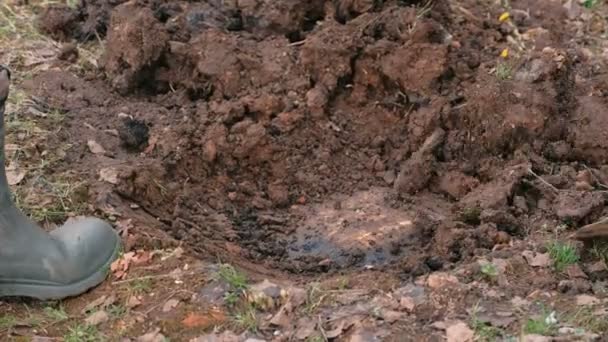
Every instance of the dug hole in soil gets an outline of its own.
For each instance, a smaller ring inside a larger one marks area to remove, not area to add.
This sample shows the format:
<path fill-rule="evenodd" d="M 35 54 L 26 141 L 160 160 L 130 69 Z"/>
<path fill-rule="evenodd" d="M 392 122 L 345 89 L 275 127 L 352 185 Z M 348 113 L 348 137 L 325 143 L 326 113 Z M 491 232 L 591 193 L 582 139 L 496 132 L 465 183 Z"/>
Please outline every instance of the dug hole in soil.
<path fill-rule="evenodd" d="M 86 140 L 95 140 L 109 153 L 70 150 L 67 168 L 75 168 L 90 181 L 99 210 L 125 214 L 136 203 L 142 220 L 163 229 L 201 254 L 293 273 L 314 274 L 374 267 L 409 277 L 447 268 L 495 249 L 538 228 L 538 222 L 549 220 L 577 227 L 605 215 L 605 193 L 592 190 L 608 183 L 608 107 L 605 94 L 607 79 L 579 48 L 568 45 L 575 35 L 559 23 L 568 15 L 559 2 L 514 0 L 511 22 L 500 22 L 501 6 L 470 1 L 449 2 L 340 0 L 336 1 L 144 1 L 96 0 L 74 9 L 62 6 L 49 6 L 40 18 L 40 28 L 57 40 L 105 39 L 99 70 L 76 76 L 60 69 L 46 71 L 27 83 L 33 93 L 66 112 L 69 118 L 66 135 L 86 146 Z M 499 56 L 512 42 L 514 31 L 525 50 L 511 49 L 508 59 Z"/>

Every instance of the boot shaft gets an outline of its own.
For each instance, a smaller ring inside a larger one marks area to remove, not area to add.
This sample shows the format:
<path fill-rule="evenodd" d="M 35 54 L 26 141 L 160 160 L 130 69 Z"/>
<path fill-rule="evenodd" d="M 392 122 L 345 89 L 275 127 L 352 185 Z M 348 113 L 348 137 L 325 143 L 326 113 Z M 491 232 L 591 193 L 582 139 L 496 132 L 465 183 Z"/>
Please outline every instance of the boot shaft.
<path fill-rule="evenodd" d="M 11 192 L 7 180 L 5 168 L 5 151 L 4 147 L 5 143 L 5 122 L 4 117 L 7 99 L 9 94 L 11 74 L 8 68 L 0 65 L 0 211 L 4 206 L 13 206 Z"/>

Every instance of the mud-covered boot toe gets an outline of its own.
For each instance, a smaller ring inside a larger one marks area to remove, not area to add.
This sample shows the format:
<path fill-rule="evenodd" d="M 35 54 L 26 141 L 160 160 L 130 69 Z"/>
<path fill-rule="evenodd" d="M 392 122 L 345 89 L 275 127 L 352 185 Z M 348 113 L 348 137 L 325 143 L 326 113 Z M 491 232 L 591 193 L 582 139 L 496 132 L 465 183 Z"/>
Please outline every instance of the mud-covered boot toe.
<path fill-rule="evenodd" d="M 98 278 L 100 283 L 107 273 L 112 262 L 116 257 L 119 251 L 120 245 L 120 240 L 117 234 L 109 224 L 99 219 L 93 218 L 88 218 L 68 223 L 52 231 L 50 235 L 60 243 L 63 247 L 68 259 L 67 261 L 70 266 L 69 273 L 64 275 L 65 283 L 77 283 L 85 280 L 98 274 Z"/>

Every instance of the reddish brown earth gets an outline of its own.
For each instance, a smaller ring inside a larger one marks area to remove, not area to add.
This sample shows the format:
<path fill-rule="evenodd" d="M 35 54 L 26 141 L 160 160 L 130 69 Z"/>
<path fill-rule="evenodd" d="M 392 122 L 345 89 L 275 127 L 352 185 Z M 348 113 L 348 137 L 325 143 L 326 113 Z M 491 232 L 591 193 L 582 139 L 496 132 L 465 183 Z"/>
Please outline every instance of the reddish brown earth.
<path fill-rule="evenodd" d="M 372 268 L 393 279 L 409 280 L 436 271 L 463 270 L 461 281 L 474 278 L 475 270 L 465 269 L 481 258 L 507 258 L 532 236 L 547 236 L 554 228 L 565 224 L 573 230 L 608 214 L 605 205 L 608 180 L 608 115 L 606 57 L 595 52 L 601 46 L 593 32 L 606 32 L 606 24 L 589 19 L 588 26 L 569 24 L 569 11 L 558 1 L 510 1 L 510 9 L 482 1 L 434 1 L 430 7 L 423 1 L 182 1 L 122 1 L 96 0 L 78 8 L 51 7 L 40 16 L 41 28 L 55 39 L 74 40 L 102 39 L 105 47 L 99 70 L 76 76 L 64 70 L 66 61 L 24 83 L 27 89 L 48 104 L 65 112 L 68 120 L 58 139 L 71 139 L 72 145 L 64 165 L 88 181 L 95 208 L 104 214 L 133 217 L 137 224 L 166 232 L 198 257 L 226 259 L 260 274 L 281 279 L 311 279 L 325 273 L 351 275 Z M 432 336 L 432 323 L 443 318 L 437 308 L 452 312 L 451 300 L 474 305 L 476 294 L 468 292 L 438 296 L 436 305 L 389 329 L 395 341 L 403 330 Z M 524 295 L 528 287 L 556 290 L 563 277 L 534 273 L 520 255 L 513 263 L 510 296 Z M 108 153 L 94 154 L 85 149 L 88 140 L 99 142 Z M 507 22 L 497 20 L 506 9 L 512 14 Z M 130 241 L 130 247 L 148 245 L 149 241 Z M 508 47 L 508 58 L 499 56 Z"/>
<path fill-rule="evenodd" d="M 600 216 L 605 201 L 600 193 L 575 190 L 576 172 L 592 166 L 597 177 L 605 177 L 599 168 L 606 160 L 601 116 L 607 107 L 601 96 L 587 96 L 601 83 L 601 76 L 576 81 L 582 53 L 561 44 L 569 33 L 559 31 L 531 36 L 529 30 L 566 15 L 561 6 L 551 6 L 528 18 L 513 18 L 518 27 L 494 20 L 483 20 L 481 13 L 500 14 L 500 8 L 479 6 L 465 10 L 440 1 L 430 8 L 389 2 L 379 5 L 364 1 L 330 3 L 289 1 L 279 2 L 252 1 L 238 4 L 130 1 L 115 7 L 109 20 L 101 73 L 82 79 L 57 70 L 40 75 L 31 82 L 34 92 L 76 118 L 69 129 L 74 138 L 94 136 L 113 155 L 102 159 L 89 155 L 73 155 L 73 165 L 85 165 L 90 177 L 96 177 L 99 169 L 114 165 L 120 180 L 111 190 L 103 185 L 98 190 L 141 205 L 146 212 L 158 218 L 172 235 L 202 253 L 224 251 L 227 243 L 240 257 L 251 258 L 292 272 L 313 271 L 364 265 L 388 242 L 391 256 L 374 263 L 411 264 L 408 255 L 415 254 L 423 264 L 425 254 L 448 265 L 470 256 L 477 247 L 491 249 L 502 238 L 501 232 L 519 236 L 540 215 L 582 224 Z M 366 247 L 340 246 L 328 241 L 327 234 L 338 222 L 303 223 L 316 203 L 339 208 L 352 195 L 378 187 L 384 188 L 381 206 L 409 212 L 413 233 L 386 240 L 373 232 L 375 243 Z M 502 62 L 498 56 L 515 28 L 521 30 L 521 42 L 529 49 Z M 478 224 L 462 223 L 460 211 L 480 211 Z M 573 190 L 556 195 L 528 170 L 545 177 L 559 189 Z M 109 5 L 94 4 L 68 13 L 76 18 Z M 56 27 L 56 8 L 41 19 L 46 28 Z M 80 28 L 90 24 L 84 18 L 69 23 Z M 497 74 L 500 68 L 509 69 L 508 80 Z M 85 122 L 97 129 L 95 133 L 80 123 Z M 341 262 L 331 255 L 340 255 L 350 261 Z M 514 9 L 530 4 L 513 2 Z M 513 206 L 515 198 L 525 209 Z"/>

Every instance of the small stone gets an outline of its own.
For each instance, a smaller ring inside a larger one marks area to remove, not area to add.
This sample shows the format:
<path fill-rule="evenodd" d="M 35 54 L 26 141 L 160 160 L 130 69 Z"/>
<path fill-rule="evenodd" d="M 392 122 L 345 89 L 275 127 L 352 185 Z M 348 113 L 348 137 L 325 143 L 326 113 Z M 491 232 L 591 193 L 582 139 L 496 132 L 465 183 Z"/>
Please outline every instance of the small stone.
<path fill-rule="evenodd" d="M 393 184 L 396 178 L 396 175 L 394 170 L 388 170 L 384 172 L 383 176 L 383 180 L 389 185 Z"/>
<path fill-rule="evenodd" d="M 228 194 L 228 198 L 232 201 L 236 200 L 237 196 L 237 193 L 235 192 L 229 192 Z"/>
<path fill-rule="evenodd" d="M 87 144 L 91 153 L 96 154 L 105 154 L 106 152 L 106 151 L 100 144 L 93 140 L 89 140 L 88 139 Z"/>
<path fill-rule="evenodd" d="M 90 315 L 89 317 L 85 319 L 85 323 L 89 325 L 97 326 L 98 325 L 106 322 L 109 320 L 109 316 L 105 311 L 101 310 Z"/>
<path fill-rule="evenodd" d="M 474 331 L 469 328 L 466 323 L 462 322 L 458 322 L 451 325 L 446 329 L 446 336 L 448 342 L 469 342 L 474 340 Z"/>

